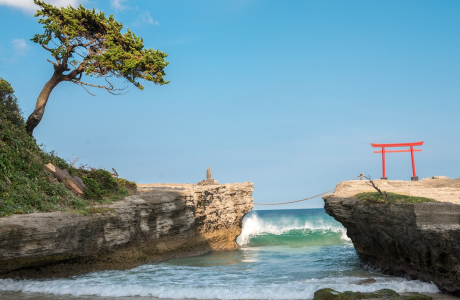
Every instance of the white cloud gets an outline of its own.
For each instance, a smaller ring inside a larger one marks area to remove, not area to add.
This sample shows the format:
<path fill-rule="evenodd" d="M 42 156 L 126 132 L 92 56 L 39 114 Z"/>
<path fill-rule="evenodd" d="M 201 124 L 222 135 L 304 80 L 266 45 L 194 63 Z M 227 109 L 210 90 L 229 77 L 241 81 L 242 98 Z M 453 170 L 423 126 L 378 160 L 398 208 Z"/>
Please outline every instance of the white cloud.
<path fill-rule="evenodd" d="M 116 11 L 120 11 L 122 12 L 130 8 L 122 3 L 126 1 L 127 0 L 111 0 L 111 7 L 115 9 Z"/>
<path fill-rule="evenodd" d="M 138 17 L 135 23 L 135 25 L 146 24 L 152 24 L 158 26 L 160 25 L 158 21 L 156 20 L 154 20 L 149 11 L 143 11 Z"/>
<path fill-rule="evenodd" d="M 24 39 L 14 39 L 12 42 L 14 50 L 17 55 L 24 56 L 26 53 L 26 51 L 29 47 L 25 41 Z"/>
<path fill-rule="evenodd" d="M 38 8 L 38 6 L 34 4 L 33 0 L 0 0 L 0 6 L 7 6 L 15 8 L 22 10 L 27 13 L 35 13 Z M 47 0 L 46 2 L 55 6 L 60 7 L 66 7 L 70 5 L 74 7 L 78 6 L 79 3 L 84 2 L 84 0 Z"/>

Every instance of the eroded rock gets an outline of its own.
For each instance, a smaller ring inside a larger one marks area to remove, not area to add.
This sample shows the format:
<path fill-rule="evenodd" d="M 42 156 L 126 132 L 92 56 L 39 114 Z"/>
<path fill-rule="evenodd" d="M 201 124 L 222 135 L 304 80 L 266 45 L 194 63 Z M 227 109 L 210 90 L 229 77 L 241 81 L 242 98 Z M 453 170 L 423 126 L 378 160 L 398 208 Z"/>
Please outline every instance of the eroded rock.
<path fill-rule="evenodd" d="M 241 232 L 242 219 L 253 207 L 253 184 L 249 182 L 238 184 L 224 184 L 216 186 L 201 186 L 172 184 L 140 185 L 141 193 L 106 206 L 112 210 L 105 214 L 86 216 L 70 212 L 37 213 L 0 218 L 0 278 L 17 278 L 62 277 L 98 270 L 131 268 L 140 264 L 174 258 L 203 254 L 213 250 L 232 250 L 238 248 L 235 239 Z"/>
<path fill-rule="evenodd" d="M 439 179 L 416 182 L 390 181 L 376 181 L 381 189 L 390 192 L 397 192 L 433 198 L 443 202 L 437 203 L 393 204 L 367 203 L 352 197 L 357 193 L 369 189 L 363 181 L 353 181 L 343 182 L 338 185 L 334 194 L 323 196 L 326 212 L 342 224 L 347 230 L 347 234 L 352 241 L 358 254 L 361 264 L 379 270 L 383 273 L 434 282 L 441 290 L 456 295 L 460 295 L 460 205 L 445 201 L 459 202 L 460 196 L 460 179 L 449 180 Z"/>

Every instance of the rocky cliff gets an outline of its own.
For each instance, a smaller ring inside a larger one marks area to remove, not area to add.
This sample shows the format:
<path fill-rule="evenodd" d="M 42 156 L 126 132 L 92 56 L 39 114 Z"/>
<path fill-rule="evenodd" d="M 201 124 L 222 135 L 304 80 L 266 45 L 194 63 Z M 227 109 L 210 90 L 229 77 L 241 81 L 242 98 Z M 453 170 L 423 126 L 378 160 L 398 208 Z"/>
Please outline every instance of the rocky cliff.
<path fill-rule="evenodd" d="M 238 248 L 235 239 L 241 232 L 242 219 L 253 207 L 253 184 L 248 183 L 199 186 L 190 184 L 182 185 L 153 184 L 140 186 L 141 193 L 109 205 L 106 213 L 87 216 L 71 212 L 38 213 L 0 218 L 0 278 L 63 277 L 97 270 L 130 268 L 140 264 L 173 258 L 203 254 L 213 250 L 232 250 Z"/>
<path fill-rule="evenodd" d="M 441 202 L 432 203 L 398 204 L 367 203 L 352 197 L 360 192 L 367 191 L 371 189 L 364 181 L 353 181 L 343 182 L 338 185 L 334 194 L 323 196 L 326 212 L 346 227 L 348 236 L 352 241 L 358 254 L 362 266 L 379 270 L 383 273 L 434 282 L 441 290 L 456 295 L 460 294 L 460 179 L 451 180 L 445 179 L 429 179 L 416 182 L 392 181 L 374 181 L 382 190 L 432 198 Z"/>

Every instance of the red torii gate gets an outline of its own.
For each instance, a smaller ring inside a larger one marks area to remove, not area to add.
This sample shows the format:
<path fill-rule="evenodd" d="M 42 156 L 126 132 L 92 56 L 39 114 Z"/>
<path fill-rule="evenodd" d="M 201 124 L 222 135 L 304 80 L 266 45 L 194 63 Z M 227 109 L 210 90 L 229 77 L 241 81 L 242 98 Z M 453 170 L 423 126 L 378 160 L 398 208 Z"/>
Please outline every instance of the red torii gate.
<path fill-rule="evenodd" d="M 379 151 L 374 151 L 374 153 L 382 153 L 382 157 L 383 175 L 382 179 L 387 179 L 385 175 L 385 153 L 404 152 L 411 152 L 412 166 L 413 173 L 413 177 L 411 177 L 411 180 L 416 181 L 419 179 L 416 175 L 414 157 L 414 152 L 419 152 L 423 150 L 419 149 L 415 149 L 412 147 L 416 146 L 420 146 L 423 145 L 424 141 L 420 141 L 422 142 L 407 143 L 391 144 L 377 144 L 371 143 L 372 147 L 376 147 L 381 148 L 383 149 Z M 403 150 L 385 150 L 386 147 L 405 147 L 407 146 L 411 147 L 409 148 L 411 149 Z"/>

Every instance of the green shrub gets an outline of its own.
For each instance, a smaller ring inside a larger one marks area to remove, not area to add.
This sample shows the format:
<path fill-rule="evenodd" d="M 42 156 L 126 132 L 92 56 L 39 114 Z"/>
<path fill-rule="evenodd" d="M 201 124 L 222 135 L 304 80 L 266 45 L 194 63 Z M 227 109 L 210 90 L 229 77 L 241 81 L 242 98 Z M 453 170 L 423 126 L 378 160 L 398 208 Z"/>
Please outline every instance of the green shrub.
<path fill-rule="evenodd" d="M 100 188 L 96 180 L 89 178 L 83 177 L 82 179 L 85 185 L 86 185 L 86 189 L 84 192 L 84 197 L 85 199 L 102 200 L 103 196 L 102 190 Z"/>
<path fill-rule="evenodd" d="M 0 119 L 5 119 L 16 125 L 20 125 L 24 123 L 21 110 L 19 108 L 17 101 L 17 99 L 14 94 L 14 90 L 11 86 L 9 82 L 1 78 L 0 79 L 0 111 L 3 113 Z"/>
<path fill-rule="evenodd" d="M 83 170 L 72 167 L 63 159 L 57 155 L 54 151 L 48 152 L 38 146 L 34 138 L 26 134 L 24 121 L 11 85 L 5 80 L 0 78 L 0 217 L 16 214 L 62 210 L 80 210 L 97 203 L 108 203 L 122 198 L 130 194 L 126 187 L 134 191 L 137 185 L 131 182 L 113 178 L 110 173 L 104 170 Z M 51 163 L 62 169 L 67 169 L 72 176 L 79 176 L 88 187 L 84 194 L 83 199 L 78 197 L 64 185 L 58 182 L 56 178 L 43 168 L 46 163 Z"/>
<path fill-rule="evenodd" d="M 118 181 L 119 186 L 126 188 L 128 190 L 133 190 L 133 191 L 137 190 L 137 185 L 134 181 L 130 181 L 123 178 L 117 178 L 117 183 Z"/>
<path fill-rule="evenodd" d="M 355 195 L 355 197 L 368 203 L 410 203 L 433 202 L 437 202 L 436 200 L 428 198 L 412 196 L 389 192 L 383 195 L 378 192 L 366 192 Z"/>

